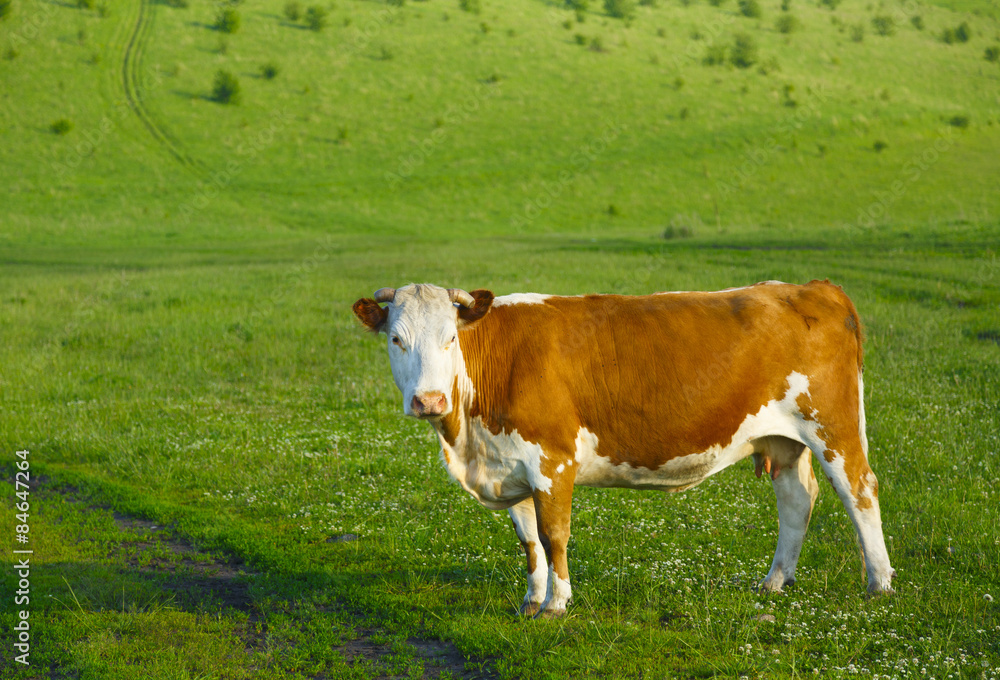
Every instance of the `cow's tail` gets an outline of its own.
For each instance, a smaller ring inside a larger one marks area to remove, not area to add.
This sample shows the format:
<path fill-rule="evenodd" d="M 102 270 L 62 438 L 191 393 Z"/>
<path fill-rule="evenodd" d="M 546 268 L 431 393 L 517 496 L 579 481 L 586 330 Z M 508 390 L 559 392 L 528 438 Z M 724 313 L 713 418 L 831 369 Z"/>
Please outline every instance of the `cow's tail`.
<path fill-rule="evenodd" d="M 868 444 L 866 432 L 866 420 L 864 400 L 863 366 L 864 352 L 863 348 L 864 338 L 864 329 L 854 304 L 845 294 L 845 298 L 848 306 L 848 316 L 846 320 L 848 327 L 854 331 L 856 341 L 857 353 L 858 414 L 858 425 L 861 444 L 866 460 L 868 456 Z"/>

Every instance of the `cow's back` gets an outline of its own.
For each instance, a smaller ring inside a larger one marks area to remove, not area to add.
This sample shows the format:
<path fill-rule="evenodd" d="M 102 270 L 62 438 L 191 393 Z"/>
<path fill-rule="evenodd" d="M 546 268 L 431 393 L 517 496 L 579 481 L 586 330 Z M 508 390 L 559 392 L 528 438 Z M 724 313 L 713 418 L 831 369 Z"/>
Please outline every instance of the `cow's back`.
<path fill-rule="evenodd" d="M 524 439 L 554 450 L 572 450 L 583 427 L 599 441 L 599 454 L 613 463 L 655 469 L 670 459 L 727 445 L 748 415 L 787 393 L 791 373 L 828 379 L 830 375 L 856 376 L 860 360 L 860 333 L 855 308 L 839 288 L 823 281 L 800 286 L 772 283 L 713 293 L 667 293 L 636 297 L 611 295 L 547 298 L 527 304 L 497 305 L 478 327 L 462 334 L 462 352 L 476 393 L 471 415 L 480 416 L 493 433 L 517 431 Z"/>

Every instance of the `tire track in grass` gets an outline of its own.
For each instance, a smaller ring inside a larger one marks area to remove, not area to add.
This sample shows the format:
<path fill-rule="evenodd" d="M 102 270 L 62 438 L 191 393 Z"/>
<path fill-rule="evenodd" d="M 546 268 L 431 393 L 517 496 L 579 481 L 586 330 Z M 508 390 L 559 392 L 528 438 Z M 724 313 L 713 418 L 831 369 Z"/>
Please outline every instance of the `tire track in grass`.
<path fill-rule="evenodd" d="M 138 0 L 138 12 L 126 45 L 121 68 L 121 79 L 126 99 L 130 107 L 157 143 L 162 147 L 182 165 L 197 175 L 202 175 L 205 171 L 204 166 L 186 152 L 180 144 L 161 126 L 157 122 L 145 105 L 142 94 L 140 65 L 143 51 L 152 23 L 152 11 L 150 7 L 150 0 Z"/>

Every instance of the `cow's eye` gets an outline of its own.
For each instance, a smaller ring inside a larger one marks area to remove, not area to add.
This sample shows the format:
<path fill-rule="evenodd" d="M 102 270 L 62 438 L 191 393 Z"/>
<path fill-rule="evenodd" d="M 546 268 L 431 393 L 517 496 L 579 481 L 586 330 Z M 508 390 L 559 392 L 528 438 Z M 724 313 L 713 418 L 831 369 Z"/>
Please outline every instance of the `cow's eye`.
<path fill-rule="evenodd" d="M 402 345 L 399 337 L 394 335 L 393 337 L 392 335 L 392 340 L 393 344 L 394 344 L 401 347 Z"/>

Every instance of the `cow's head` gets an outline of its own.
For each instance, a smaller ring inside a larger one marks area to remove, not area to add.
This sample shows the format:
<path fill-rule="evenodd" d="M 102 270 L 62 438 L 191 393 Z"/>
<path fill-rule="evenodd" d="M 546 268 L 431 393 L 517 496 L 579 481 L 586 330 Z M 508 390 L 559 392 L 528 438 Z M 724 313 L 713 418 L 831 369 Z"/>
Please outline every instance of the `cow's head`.
<path fill-rule="evenodd" d="M 446 416 L 452 409 L 452 388 L 462 362 L 458 333 L 469 328 L 487 314 L 493 302 L 493 293 L 487 290 L 475 290 L 471 294 L 461 289 L 446 289 L 428 284 L 411 284 L 399 289 L 383 288 L 374 293 L 374 299 L 364 298 L 353 304 L 353 311 L 370 331 L 386 333 L 391 367 L 395 382 L 402 393 L 404 414 L 417 417 L 428 418 Z M 384 308 L 378 303 L 388 303 Z"/>

